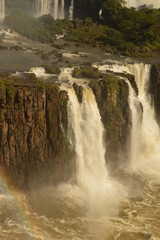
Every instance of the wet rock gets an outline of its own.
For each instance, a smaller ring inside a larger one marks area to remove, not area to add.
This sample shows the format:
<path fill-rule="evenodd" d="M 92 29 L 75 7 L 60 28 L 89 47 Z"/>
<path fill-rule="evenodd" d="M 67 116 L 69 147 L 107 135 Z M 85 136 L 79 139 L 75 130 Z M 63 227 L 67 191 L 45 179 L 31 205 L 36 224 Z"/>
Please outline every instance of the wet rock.
<path fill-rule="evenodd" d="M 46 73 L 50 74 L 54 74 L 59 75 L 61 73 L 61 69 L 59 67 L 53 66 L 46 65 L 42 66 L 44 67 Z"/>
<path fill-rule="evenodd" d="M 8 48 L 9 47 L 3 46 L 0 45 L 0 50 L 7 50 Z"/>
<path fill-rule="evenodd" d="M 60 91 L 58 85 L 52 82 L 45 83 L 36 79 L 34 74 L 24 74 L 17 79 L 10 78 L 11 83 L 0 87 L 0 163 L 1 171 L 4 171 L 7 175 L 12 185 L 22 189 L 30 187 L 34 184 L 42 184 L 47 181 L 52 181 L 54 182 L 60 180 L 66 176 L 65 173 L 70 163 L 67 159 L 68 144 L 66 135 L 67 127 L 67 110 L 68 96 L 66 91 Z M 63 169 L 63 174 L 57 176 L 57 172 L 59 168 Z M 5 73 L 0 74 L 2 81 L 4 80 Z"/>
<path fill-rule="evenodd" d="M 83 94 L 83 88 L 84 87 L 80 86 L 74 82 L 73 85 L 73 89 L 74 87 L 75 92 L 80 103 L 82 102 Z"/>
<path fill-rule="evenodd" d="M 22 46 L 16 45 L 11 47 L 10 46 L 10 50 L 14 50 L 18 51 L 22 50 L 23 51 L 24 50 Z"/>
<path fill-rule="evenodd" d="M 156 116 L 159 123 L 160 123 L 160 64 L 153 64 L 151 69 L 150 86 L 149 90 L 152 96 L 155 108 Z"/>
<path fill-rule="evenodd" d="M 120 152 L 126 152 L 127 137 L 129 134 L 131 124 L 130 119 L 130 110 L 128 102 L 129 90 L 127 83 L 118 77 L 107 74 L 103 78 L 102 80 L 96 81 L 91 81 L 90 85 L 95 95 L 96 99 L 100 112 L 100 113 L 105 130 L 107 142 L 107 162 L 110 158 L 112 162 L 111 167 L 115 168 L 116 164 L 118 164 L 118 156 L 120 156 Z"/>

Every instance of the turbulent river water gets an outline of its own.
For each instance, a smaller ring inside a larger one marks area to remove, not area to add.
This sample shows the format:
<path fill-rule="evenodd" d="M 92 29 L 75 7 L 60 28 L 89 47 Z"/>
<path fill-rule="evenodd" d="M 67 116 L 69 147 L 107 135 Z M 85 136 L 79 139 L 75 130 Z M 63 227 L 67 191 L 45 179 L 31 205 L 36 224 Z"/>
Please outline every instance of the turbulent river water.
<path fill-rule="evenodd" d="M 71 84 L 66 84 L 63 86 L 68 92 L 69 99 L 68 114 L 68 134 L 71 145 L 75 152 L 75 160 L 76 170 L 75 175 L 76 181 L 70 180 L 70 182 L 62 183 L 57 186 L 47 186 L 30 192 L 24 195 L 17 192 L 11 191 L 5 180 L 1 176 L 0 201 L 0 239 L 5 240 L 33 240 L 37 239 L 52 240 L 93 240 L 159 240 L 160 238 L 160 158 L 160 139 L 159 128 L 155 120 L 154 111 L 148 90 L 150 75 L 150 65 L 141 63 L 129 64 L 120 64 L 118 62 L 111 64 L 98 66 L 101 71 L 111 70 L 118 72 L 127 72 L 135 75 L 139 93 L 138 98 L 129 83 L 129 102 L 131 113 L 132 124 L 128 157 L 126 166 L 120 167 L 111 175 L 105 163 L 105 146 L 103 137 L 104 130 L 96 101 L 92 91 L 82 80 L 83 92 L 83 96 L 82 103 L 79 103 Z M 64 71 L 65 76 L 71 77 L 69 71 Z M 143 115 L 140 107 L 140 102 L 143 107 Z M 63 72 L 59 77 L 63 77 Z"/>

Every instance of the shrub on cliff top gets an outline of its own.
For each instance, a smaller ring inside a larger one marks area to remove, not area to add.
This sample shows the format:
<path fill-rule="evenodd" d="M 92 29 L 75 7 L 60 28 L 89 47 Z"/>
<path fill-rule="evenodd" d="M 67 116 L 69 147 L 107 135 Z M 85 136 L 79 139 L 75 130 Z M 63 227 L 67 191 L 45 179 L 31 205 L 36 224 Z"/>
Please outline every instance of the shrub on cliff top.
<path fill-rule="evenodd" d="M 61 69 L 59 67 L 53 66 L 44 66 L 45 70 L 46 73 L 51 74 L 55 74 L 59 75 L 61 73 Z"/>
<path fill-rule="evenodd" d="M 118 77 L 115 76 L 110 74 L 106 74 L 103 78 L 103 80 L 105 80 L 106 85 L 107 89 L 111 92 L 119 91 L 119 83 L 118 85 L 119 81 Z"/>
<path fill-rule="evenodd" d="M 78 78 L 83 78 L 96 79 L 100 79 L 98 78 L 102 77 L 102 75 L 100 71 L 96 68 L 90 67 L 83 67 L 79 68 L 78 67 L 74 68 L 72 75 L 73 77 Z"/>

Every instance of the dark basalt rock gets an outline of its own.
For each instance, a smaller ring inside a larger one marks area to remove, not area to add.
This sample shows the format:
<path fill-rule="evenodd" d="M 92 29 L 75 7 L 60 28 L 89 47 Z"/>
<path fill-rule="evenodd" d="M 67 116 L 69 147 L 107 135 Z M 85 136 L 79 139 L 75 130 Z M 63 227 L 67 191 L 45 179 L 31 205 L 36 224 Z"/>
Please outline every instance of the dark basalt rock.
<path fill-rule="evenodd" d="M 80 103 L 82 103 L 83 93 L 83 88 L 84 87 L 80 86 L 74 82 L 73 85 L 73 89 L 74 87 L 75 92 Z"/>
<path fill-rule="evenodd" d="M 149 90 L 152 96 L 154 103 L 156 115 L 158 121 L 160 124 L 160 64 L 153 64 L 151 70 L 150 82 L 150 86 Z"/>
<path fill-rule="evenodd" d="M 99 0 L 75 0 L 74 3 L 74 18 L 77 18 L 84 19 L 88 17 L 90 17 L 95 20 L 98 20 L 99 18 L 99 11 L 101 7 L 101 2 L 103 1 Z"/>
<path fill-rule="evenodd" d="M 2 79 L 5 75 L 1 73 L 0 88 L 0 168 L 8 177 L 12 184 L 18 188 L 25 189 L 32 186 L 34 184 L 43 184 L 48 181 L 54 183 L 63 179 L 66 179 L 70 171 L 69 170 L 70 162 L 67 157 L 69 153 L 67 135 L 67 112 L 68 96 L 66 91 L 60 91 L 58 86 L 54 83 L 47 83 L 44 85 L 41 81 L 35 80 L 35 76 L 33 74 L 25 75 L 18 79 L 8 79 L 6 84 Z"/>
<path fill-rule="evenodd" d="M 111 79 L 109 75 L 97 82 L 93 81 L 90 84 L 90 85 L 95 95 L 96 99 L 102 119 L 106 132 L 107 149 L 106 158 L 107 162 L 111 160 L 112 164 L 111 165 L 115 167 L 118 161 L 118 156 L 120 152 L 127 152 L 125 148 L 126 148 L 129 134 L 131 125 L 130 112 L 128 101 L 129 91 L 128 84 L 122 80 L 117 78 L 116 84 L 110 84 Z"/>

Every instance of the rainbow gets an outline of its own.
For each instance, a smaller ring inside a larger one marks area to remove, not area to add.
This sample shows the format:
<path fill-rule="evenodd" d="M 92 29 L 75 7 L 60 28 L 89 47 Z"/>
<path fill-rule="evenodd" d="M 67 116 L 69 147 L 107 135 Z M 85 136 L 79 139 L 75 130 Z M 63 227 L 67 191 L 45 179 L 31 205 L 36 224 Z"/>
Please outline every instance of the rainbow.
<path fill-rule="evenodd" d="M 15 211 L 19 216 L 21 220 L 22 218 L 22 225 L 24 229 L 24 233 L 25 233 L 33 237 L 37 238 L 37 236 L 41 231 L 40 226 L 37 225 L 37 221 L 35 221 L 36 217 L 36 214 L 33 214 L 33 212 L 31 208 L 27 202 L 26 197 L 24 193 L 19 191 L 12 186 L 9 182 L 8 178 L 4 173 L 3 171 L 0 171 L 0 186 L 2 186 L 2 189 L 5 190 L 4 193 L 0 193 L 1 196 L 6 198 L 8 197 L 12 199 L 14 204 Z M 1 198 L 0 200 L 1 202 Z"/>

